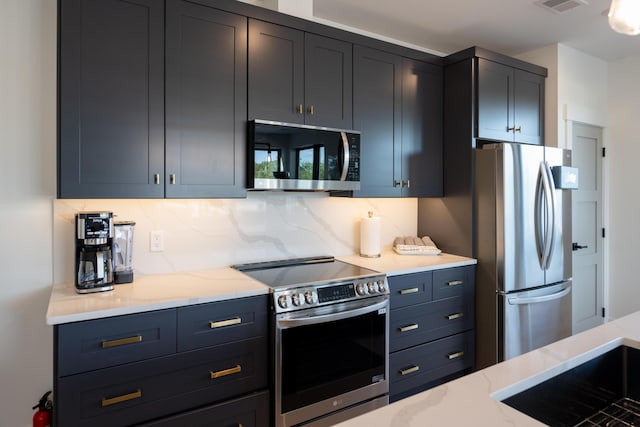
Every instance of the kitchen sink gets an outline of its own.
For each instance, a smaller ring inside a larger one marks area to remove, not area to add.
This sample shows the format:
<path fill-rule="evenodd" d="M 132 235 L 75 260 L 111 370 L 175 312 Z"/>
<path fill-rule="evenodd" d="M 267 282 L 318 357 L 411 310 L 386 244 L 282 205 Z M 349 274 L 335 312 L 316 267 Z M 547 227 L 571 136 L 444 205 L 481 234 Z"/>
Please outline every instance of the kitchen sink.
<path fill-rule="evenodd" d="M 498 399 L 504 403 L 550 426 L 640 426 L 640 344 L 624 340 L 620 345 L 596 355 L 591 354 L 587 360 L 563 372 L 557 374 L 515 394 Z"/>

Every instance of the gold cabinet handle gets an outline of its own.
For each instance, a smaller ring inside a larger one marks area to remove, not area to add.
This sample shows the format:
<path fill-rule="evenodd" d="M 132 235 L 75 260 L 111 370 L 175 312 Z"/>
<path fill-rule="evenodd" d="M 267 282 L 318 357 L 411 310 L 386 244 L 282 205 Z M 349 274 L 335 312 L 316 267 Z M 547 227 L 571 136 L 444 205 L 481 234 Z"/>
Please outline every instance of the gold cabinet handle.
<path fill-rule="evenodd" d="M 214 379 L 222 377 L 241 372 L 241 365 L 235 365 L 237 366 L 231 368 L 215 372 L 211 371 L 210 372 L 210 379 Z"/>
<path fill-rule="evenodd" d="M 417 329 L 419 328 L 419 325 L 414 323 L 415 324 L 413 324 L 398 328 L 399 331 L 401 332 L 405 332 Z"/>
<path fill-rule="evenodd" d="M 447 355 L 448 359 L 450 360 L 462 357 L 463 355 L 464 357 L 464 351 L 460 351 L 458 352 L 452 353 Z"/>
<path fill-rule="evenodd" d="M 415 366 L 405 369 L 401 369 L 399 372 L 402 376 L 410 374 L 416 372 L 420 370 L 420 367 L 416 365 Z"/>
<path fill-rule="evenodd" d="M 310 115 L 314 115 L 314 106 L 312 105 L 311 104 L 308 108 L 308 114 Z"/>
<path fill-rule="evenodd" d="M 398 187 L 403 188 L 404 185 L 404 181 L 402 180 L 398 181 L 394 181 L 394 187 Z"/>
<path fill-rule="evenodd" d="M 406 183 L 406 188 L 410 188 L 410 180 L 407 180 Z"/>
<path fill-rule="evenodd" d="M 514 129 L 516 133 L 517 132 L 521 132 L 521 126 L 519 126 Z"/>
<path fill-rule="evenodd" d="M 447 282 L 447 286 L 454 286 L 461 285 L 465 282 L 462 280 L 453 280 L 455 281 L 451 281 Z"/>
<path fill-rule="evenodd" d="M 235 317 L 235 318 L 219 321 L 210 321 L 209 324 L 211 329 L 229 326 L 239 324 L 243 321 L 240 317 Z"/>
<path fill-rule="evenodd" d="M 176 181 L 176 175 L 174 174 L 170 174 L 170 183 L 171 185 L 175 185 Z"/>
<path fill-rule="evenodd" d="M 296 108 L 296 112 L 299 114 L 303 114 L 304 110 L 303 111 L 303 106 L 302 104 L 298 104 L 298 106 Z"/>
<path fill-rule="evenodd" d="M 154 178 L 154 183 L 155 185 L 159 185 L 160 183 L 160 175 L 156 173 L 155 175 L 154 173 L 153 180 Z"/>
<path fill-rule="evenodd" d="M 135 343 L 142 342 L 143 339 L 141 335 L 136 335 L 136 336 L 119 339 L 116 340 L 104 341 L 101 342 L 101 347 L 104 348 L 109 348 L 130 344 Z"/>
<path fill-rule="evenodd" d="M 103 398 L 101 402 L 102 407 L 104 407 L 116 404 L 135 399 L 142 397 L 142 393 L 140 389 L 139 389 L 134 392 L 127 394 L 111 398 Z"/>
<path fill-rule="evenodd" d="M 404 289 L 399 291 L 400 294 L 403 295 L 414 293 L 415 293 L 419 292 L 419 288 L 410 288 L 408 289 Z"/>
<path fill-rule="evenodd" d="M 445 317 L 449 320 L 452 320 L 462 318 L 464 315 L 464 313 L 460 312 L 461 313 L 457 313 L 451 314 Z"/>

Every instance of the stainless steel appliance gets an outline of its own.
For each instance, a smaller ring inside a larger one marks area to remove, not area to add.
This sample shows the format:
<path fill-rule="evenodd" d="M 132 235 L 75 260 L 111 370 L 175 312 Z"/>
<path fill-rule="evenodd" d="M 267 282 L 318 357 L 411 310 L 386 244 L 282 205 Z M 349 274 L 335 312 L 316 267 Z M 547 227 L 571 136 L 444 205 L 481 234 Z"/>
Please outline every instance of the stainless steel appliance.
<path fill-rule="evenodd" d="M 272 336 L 274 348 L 273 379 L 275 388 L 274 407 L 276 427 L 301 425 L 317 427 L 328 426 L 388 404 L 388 377 L 389 293 L 387 280 L 384 274 L 326 257 L 313 257 L 233 266 L 270 287 L 273 318 Z"/>
<path fill-rule="evenodd" d="M 249 123 L 249 137 L 247 153 L 247 188 L 257 190 L 288 190 L 321 191 L 335 190 L 348 191 L 360 189 L 360 133 L 356 131 L 284 123 L 252 119 Z"/>
<path fill-rule="evenodd" d="M 476 151 L 476 192 L 477 304 L 476 311 L 477 367 L 481 368 L 513 357 L 571 335 L 571 288 L 572 284 L 571 247 L 571 197 L 569 189 L 577 188 L 577 170 L 571 167 L 571 153 L 567 150 L 530 145 L 502 143 L 486 145 Z"/>
<path fill-rule="evenodd" d="M 135 226 L 135 222 L 131 221 L 117 221 L 114 223 L 115 235 L 113 242 L 114 276 L 114 283 L 119 284 L 129 283 L 133 282 L 133 239 Z"/>
<path fill-rule="evenodd" d="M 87 293 L 112 290 L 114 278 L 113 271 L 112 248 L 114 233 L 113 216 L 111 212 L 81 212 L 76 215 L 75 264 L 75 288 L 78 293 Z"/>

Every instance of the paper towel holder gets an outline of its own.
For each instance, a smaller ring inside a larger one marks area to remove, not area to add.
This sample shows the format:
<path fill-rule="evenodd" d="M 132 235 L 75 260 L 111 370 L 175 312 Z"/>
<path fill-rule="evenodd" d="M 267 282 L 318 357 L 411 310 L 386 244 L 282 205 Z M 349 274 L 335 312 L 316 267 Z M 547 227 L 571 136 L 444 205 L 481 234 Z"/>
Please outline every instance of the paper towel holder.
<path fill-rule="evenodd" d="M 360 256 L 367 258 L 377 258 L 381 257 L 380 242 L 380 227 L 379 218 L 374 219 L 374 215 L 373 211 L 368 211 L 367 217 L 362 219 L 360 230 Z"/>

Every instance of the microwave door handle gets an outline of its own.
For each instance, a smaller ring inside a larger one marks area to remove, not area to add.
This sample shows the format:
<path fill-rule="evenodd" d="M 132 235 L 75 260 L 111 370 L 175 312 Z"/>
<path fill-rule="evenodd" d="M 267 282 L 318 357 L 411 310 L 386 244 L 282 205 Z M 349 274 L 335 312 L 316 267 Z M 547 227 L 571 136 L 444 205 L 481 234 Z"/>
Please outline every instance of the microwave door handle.
<path fill-rule="evenodd" d="M 304 316 L 296 317 L 294 316 L 277 320 L 278 328 L 283 329 L 300 326 L 310 325 L 332 321 L 336 321 L 359 316 L 380 310 L 386 310 L 388 305 L 388 298 L 386 298 L 382 301 L 374 303 L 368 303 L 356 308 L 334 313 L 315 316 Z"/>
<path fill-rule="evenodd" d="M 347 177 L 350 159 L 350 155 L 349 144 L 347 136 L 345 132 L 340 132 L 342 142 L 343 156 L 343 161 L 341 174 L 340 181 L 345 181 Z"/>

